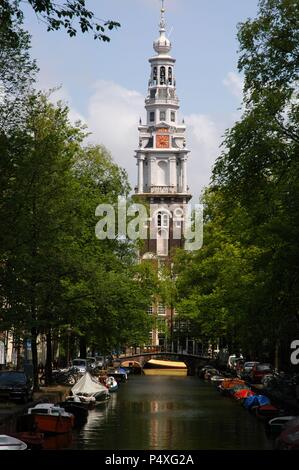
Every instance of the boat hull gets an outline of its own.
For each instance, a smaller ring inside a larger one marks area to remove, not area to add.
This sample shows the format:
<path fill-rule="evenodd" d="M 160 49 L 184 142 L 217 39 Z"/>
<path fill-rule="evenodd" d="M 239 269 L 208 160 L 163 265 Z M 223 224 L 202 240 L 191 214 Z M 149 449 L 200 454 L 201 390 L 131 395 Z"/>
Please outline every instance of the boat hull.
<path fill-rule="evenodd" d="M 8 435 L 0 435 L 0 451 L 3 450 L 24 450 L 28 449 L 26 443 L 16 438 L 12 437 Z"/>
<path fill-rule="evenodd" d="M 38 415 L 34 415 L 34 421 L 36 429 L 39 432 L 54 434 L 68 433 L 72 429 L 74 425 L 74 416 L 60 416 Z"/>
<path fill-rule="evenodd" d="M 185 364 L 181 362 L 170 361 L 156 360 L 152 360 L 154 359 L 150 360 L 144 365 L 144 369 L 168 369 L 183 370 L 187 370 L 187 368 Z"/>
<path fill-rule="evenodd" d="M 187 366 L 182 362 L 168 361 L 151 359 L 144 365 L 143 372 L 146 375 L 171 375 L 186 376 L 188 372 Z"/>

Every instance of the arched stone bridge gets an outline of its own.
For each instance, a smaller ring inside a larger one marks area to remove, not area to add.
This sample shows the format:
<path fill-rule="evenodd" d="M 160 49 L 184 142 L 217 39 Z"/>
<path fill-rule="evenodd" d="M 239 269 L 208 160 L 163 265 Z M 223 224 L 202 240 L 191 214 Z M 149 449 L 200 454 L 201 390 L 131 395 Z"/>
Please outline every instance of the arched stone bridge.
<path fill-rule="evenodd" d="M 186 364 L 188 371 L 188 375 L 193 375 L 197 374 L 198 370 L 208 363 L 213 363 L 212 358 L 208 357 L 201 356 L 183 353 L 173 352 L 163 352 L 145 352 L 134 354 L 123 355 L 117 358 L 115 362 L 116 362 L 120 365 L 124 362 L 131 361 L 135 361 L 139 363 L 142 368 L 151 359 L 160 359 L 164 360 L 184 362 Z"/>

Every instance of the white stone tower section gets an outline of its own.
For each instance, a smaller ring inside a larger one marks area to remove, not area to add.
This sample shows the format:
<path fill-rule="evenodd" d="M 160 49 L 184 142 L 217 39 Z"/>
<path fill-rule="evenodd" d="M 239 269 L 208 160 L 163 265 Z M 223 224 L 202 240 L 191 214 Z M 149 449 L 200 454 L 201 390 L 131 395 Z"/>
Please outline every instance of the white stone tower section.
<path fill-rule="evenodd" d="M 135 190 L 136 195 L 145 198 L 147 202 L 158 207 L 156 240 L 149 240 L 145 252 L 150 252 L 160 257 L 169 257 L 171 253 L 171 248 L 182 247 L 182 240 L 173 240 L 173 208 L 175 204 L 184 209 L 190 197 L 187 179 L 187 162 L 189 151 L 186 147 L 185 133 L 186 129 L 184 122 L 179 123 L 178 113 L 179 109 L 179 100 L 176 93 L 175 60 L 170 54 L 172 45 L 166 34 L 166 29 L 164 1 L 162 0 L 161 15 L 159 27 L 160 36 L 153 43 L 155 55 L 149 59 L 151 70 L 148 86 L 148 94 L 145 100 L 146 118 L 146 124 L 139 124 L 139 146 L 135 156 L 138 168 L 138 181 Z"/>

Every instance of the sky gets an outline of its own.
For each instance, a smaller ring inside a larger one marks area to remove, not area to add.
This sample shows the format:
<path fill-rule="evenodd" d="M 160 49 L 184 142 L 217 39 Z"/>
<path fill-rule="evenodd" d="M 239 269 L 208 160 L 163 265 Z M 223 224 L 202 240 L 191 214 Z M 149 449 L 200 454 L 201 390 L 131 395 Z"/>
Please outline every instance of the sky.
<path fill-rule="evenodd" d="M 32 35 L 32 57 L 36 58 L 40 71 L 37 86 L 44 90 L 60 87 L 52 96 L 53 101 L 61 99 L 69 104 L 71 121 L 80 119 L 87 124 L 91 134 L 88 138 L 90 142 L 104 145 L 111 153 L 114 160 L 127 170 L 132 188 L 137 184 L 137 169 L 133 151 L 138 148 L 138 124 L 140 116 L 145 121 L 144 103 L 150 71 L 149 58 L 155 54 L 152 47 L 153 41 L 159 36 L 160 0 L 87 0 L 87 6 L 101 19 L 112 19 L 121 23 L 121 28 L 110 32 L 111 43 L 95 42 L 91 35 L 78 34 L 76 38 L 69 38 L 64 31 L 47 32 L 44 24 L 38 20 L 29 7 L 25 11 L 25 26 Z M 237 25 L 257 15 L 258 0 L 165 0 L 167 31 L 173 46 L 171 54 L 176 60 L 176 73 L 177 93 L 180 100 L 180 117 L 185 119 L 187 127 L 187 146 L 190 151 L 188 163 L 188 182 L 195 203 L 205 186 L 209 184 L 213 164 L 222 151 L 220 147 L 226 129 L 231 127 L 241 114 L 243 80 L 237 69 L 238 54 Z"/>

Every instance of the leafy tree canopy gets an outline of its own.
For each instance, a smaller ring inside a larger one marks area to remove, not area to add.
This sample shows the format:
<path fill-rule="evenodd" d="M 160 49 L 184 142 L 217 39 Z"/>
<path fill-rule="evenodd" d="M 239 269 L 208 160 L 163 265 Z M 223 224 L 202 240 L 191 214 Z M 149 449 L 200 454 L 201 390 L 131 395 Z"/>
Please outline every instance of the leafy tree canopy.
<path fill-rule="evenodd" d="M 76 36 L 79 31 L 83 33 L 92 33 L 94 39 L 106 42 L 110 42 L 110 38 L 107 34 L 107 30 L 110 31 L 120 26 L 119 22 L 111 20 L 105 20 L 97 18 L 94 12 L 87 8 L 86 4 L 86 0 L 3 0 L 3 4 L 0 11 L 0 17 L 7 27 L 10 32 L 11 30 L 12 17 L 22 18 L 24 14 L 24 4 L 30 5 L 36 14 L 38 19 L 42 21 L 46 26 L 48 31 L 52 31 L 64 29 L 70 37 Z"/>

